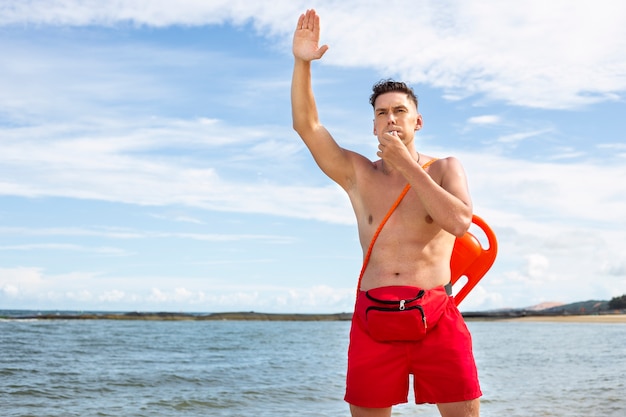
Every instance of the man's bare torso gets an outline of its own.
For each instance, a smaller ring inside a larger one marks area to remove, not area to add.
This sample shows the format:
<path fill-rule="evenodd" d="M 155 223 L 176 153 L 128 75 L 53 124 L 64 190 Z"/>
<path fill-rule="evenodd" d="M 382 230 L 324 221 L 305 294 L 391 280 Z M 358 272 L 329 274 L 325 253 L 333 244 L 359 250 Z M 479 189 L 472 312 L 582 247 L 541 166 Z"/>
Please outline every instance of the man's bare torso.
<path fill-rule="evenodd" d="M 379 235 L 373 250 L 361 284 L 362 290 L 386 286 L 407 285 L 428 289 L 449 283 L 450 278 L 449 261 L 455 237 L 441 229 L 426 212 L 415 191 L 410 190 L 391 216 Z M 357 159 L 357 183 L 348 191 L 357 220 L 360 243 L 365 254 L 372 238 L 379 225 L 407 183 L 403 176 L 396 172 L 385 172 L 381 161 L 371 162 L 354 154 Z M 442 174 L 435 163 L 426 170 L 437 183 Z"/>

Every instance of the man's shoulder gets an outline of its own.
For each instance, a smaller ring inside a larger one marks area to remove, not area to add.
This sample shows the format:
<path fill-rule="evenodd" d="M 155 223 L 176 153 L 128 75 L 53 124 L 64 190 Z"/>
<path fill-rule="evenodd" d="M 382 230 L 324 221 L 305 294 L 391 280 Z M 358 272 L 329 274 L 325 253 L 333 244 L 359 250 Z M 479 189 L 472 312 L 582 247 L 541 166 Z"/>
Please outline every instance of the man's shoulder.
<path fill-rule="evenodd" d="M 421 165 L 427 167 L 431 166 L 435 169 L 441 169 L 446 170 L 451 169 L 455 169 L 462 166 L 461 162 L 456 156 L 436 157 L 430 156 L 425 157 L 427 160 Z"/>
<path fill-rule="evenodd" d="M 346 152 L 356 170 L 360 170 L 367 169 L 365 170 L 373 169 L 377 162 L 378 161 L 373 161 L 368 158 L 362 154 L 355 151 L 350 150 L 346 150 Z"/>

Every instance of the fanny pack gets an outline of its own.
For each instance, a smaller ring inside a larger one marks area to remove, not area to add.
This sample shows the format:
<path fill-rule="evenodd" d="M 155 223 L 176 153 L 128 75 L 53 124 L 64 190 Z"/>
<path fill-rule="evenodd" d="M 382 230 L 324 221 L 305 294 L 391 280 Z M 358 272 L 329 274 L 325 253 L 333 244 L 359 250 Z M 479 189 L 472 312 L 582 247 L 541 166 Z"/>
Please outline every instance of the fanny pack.
<path fill-rule="evenodd" d="M 449 297 L 444 288 L 440 287 L 427 291 L 413 287 L 382 287 L 367 291 L 361 299 L 360 313 L 365 327 L 367 331 L 373 339 L 381 342 L 398 341 L 418 341 L 425 337 L 428 331 L 435 327 L 446 307 Z"/>

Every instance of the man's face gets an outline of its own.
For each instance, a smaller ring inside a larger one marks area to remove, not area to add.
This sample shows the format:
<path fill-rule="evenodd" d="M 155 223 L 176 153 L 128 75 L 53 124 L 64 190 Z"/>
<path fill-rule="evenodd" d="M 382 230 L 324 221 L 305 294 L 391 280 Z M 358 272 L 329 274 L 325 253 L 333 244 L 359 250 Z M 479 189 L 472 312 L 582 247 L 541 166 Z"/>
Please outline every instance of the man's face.
<path fill-rule="evenodd" d="M 374 134 L 377 136 L 395 131 L 405 144 L 412 140 L 414 136 L 414 132 L 420 129 L 422 125 L 422 120 L 421 116 L 417 111 L 416 107 L 412 100 L 404 92 L 391 92 L 382 94 L 376 98 L 374 110 Z"/>

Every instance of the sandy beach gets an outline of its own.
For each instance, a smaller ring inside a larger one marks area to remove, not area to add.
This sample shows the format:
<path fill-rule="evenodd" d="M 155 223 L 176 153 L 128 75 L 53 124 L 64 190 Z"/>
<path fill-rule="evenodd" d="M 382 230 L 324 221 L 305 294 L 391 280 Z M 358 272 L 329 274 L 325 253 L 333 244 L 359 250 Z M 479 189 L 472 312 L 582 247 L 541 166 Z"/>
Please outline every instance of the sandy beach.
<path fill-rule="evenodd" d="M 507 319 L 503 320 L 510 321 L 539 322 L 553 322 L 576 323 L 626 323 L 626 314 L 605 314 L 601 315 L 574 315 L 552 316 L 530 316 Z"/>

